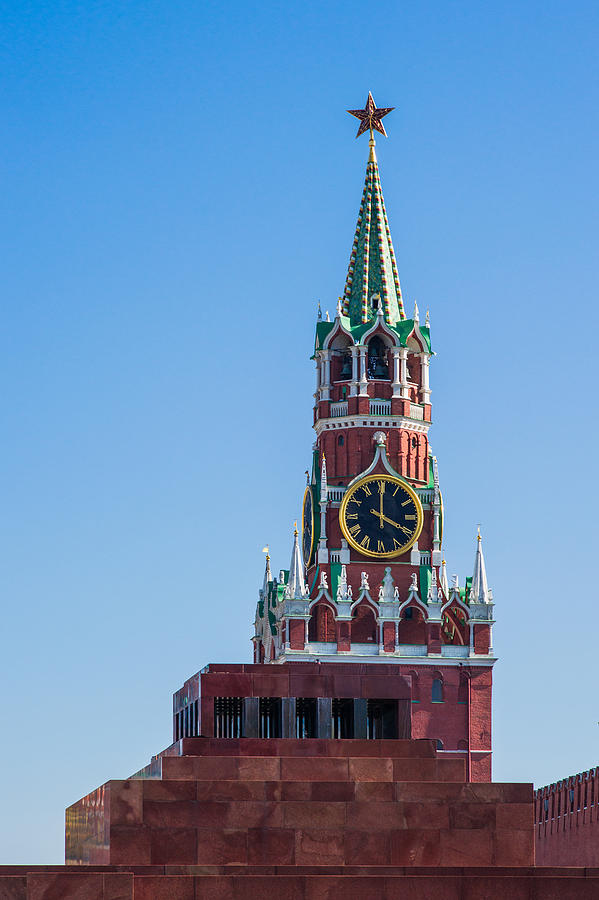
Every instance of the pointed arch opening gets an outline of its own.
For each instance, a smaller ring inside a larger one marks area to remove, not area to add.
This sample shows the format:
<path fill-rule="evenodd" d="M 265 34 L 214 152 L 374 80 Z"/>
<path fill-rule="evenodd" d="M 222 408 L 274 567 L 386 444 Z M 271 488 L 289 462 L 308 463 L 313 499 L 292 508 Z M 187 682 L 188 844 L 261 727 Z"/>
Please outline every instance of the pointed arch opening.
<path fill-rule="evenodd" d="M 416 605 L 409 605 L 402 613 L 399 625 L 399 644 L 420 645 L 426 644 L 426 625 L 422 611 Z"/>
<path fill-rule="evenodd" d="M 360 602 L 354 609 L 352 615 L 352 626 L 351 637 L 352 643 L 377 643 L 377 627 L 375 615 L 373 609 L 365 602 Z"/>
<path fill-rule="evenodd" d="M 376 334 L 369 341 L 367 347 L 367 376 L 369 380 L 389 380 L 388 348 L 380 334 Z"/>
<path fill-rule="evenodd" d="M 312 607 L 310 619 L 308 625 L 308 638 L 309 642 L 316 642 L 331 643 L 336 642 L 336 634 L 335 619 L 333 611 L 327 603 L 319 602 Z"/>

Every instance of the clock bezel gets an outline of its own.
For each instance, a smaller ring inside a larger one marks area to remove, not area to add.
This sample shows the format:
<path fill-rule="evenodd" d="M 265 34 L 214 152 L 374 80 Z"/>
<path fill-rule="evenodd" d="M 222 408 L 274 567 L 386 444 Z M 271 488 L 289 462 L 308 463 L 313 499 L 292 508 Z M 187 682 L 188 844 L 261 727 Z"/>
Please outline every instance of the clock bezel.
<path fill-rule="evenodd" d="M 302 507 L 302 556 L 306 567 L 309 567 L 313 559 L 315 543 L 315 526 L 314 503 L 314 495 L 311 487 L 309 484 L 305 489 Z M 309 493 L 311 497 L 311 543 L 309 556 L 307 560 L 304 555 L 304 542 L 303 540 L 304 530 L 306 499 Z"/>
<path fill-rule="evenodd" d="M 361 478 L 349 487 L 343 498 L 339 514 L 339 523 L 344 537 L 352 548 L 361 555 L 377 559 L 387 559 L 394 558 L 404 555 L 418 539 L 422 531 L 424 516 L 421 502 L 416 492 L 411 485 L 401 479 L 388 474 L 370 474 Z M 417 522 L 415 531 L 411 539 L 398 550 L 387 552 L 377 552 L 365 549 L 350 535 L 345 519 L 346 508 L 354 493 L 365 484 L 382 480 L 398 485 L 414 500 L 417 516 Z"/>

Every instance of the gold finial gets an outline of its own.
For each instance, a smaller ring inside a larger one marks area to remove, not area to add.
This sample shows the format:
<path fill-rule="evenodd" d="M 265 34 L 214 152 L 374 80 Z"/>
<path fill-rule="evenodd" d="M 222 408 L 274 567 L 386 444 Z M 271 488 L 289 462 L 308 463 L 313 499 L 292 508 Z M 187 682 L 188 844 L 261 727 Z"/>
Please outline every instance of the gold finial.
<path fill-rule="evenodd" d="M 262 550 L 263 553 L 266 553 L 266 557 L 267 563 L 270 559 L 269 550 L 269 545 L 266 545 Z"/>
<path fill-rule="evenodd" d="M 478 524 L 477 527 L 477 541 L 479 542 L 482 540 L 480 530 L 480 524 Z"/>

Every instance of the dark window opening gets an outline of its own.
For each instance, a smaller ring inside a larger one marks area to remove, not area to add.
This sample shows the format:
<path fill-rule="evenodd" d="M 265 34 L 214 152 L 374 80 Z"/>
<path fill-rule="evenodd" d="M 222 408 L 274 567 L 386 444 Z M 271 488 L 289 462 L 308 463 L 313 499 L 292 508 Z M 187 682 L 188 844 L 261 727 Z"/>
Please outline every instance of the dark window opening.
<path fill-rule="evenodd" d="M 282 707 L 281 698 L 272 698 L 264 697 L 260 698 L 259 711 L 259 737 L 264 738 L 281 738 Z"/>
<path fill-rule="evenodd" d="M 347 380 L 351 379 L 352 375 L 352 357 L 350 351 L 346 351 L 343 356 L 342 360 L 342 364 L 339 377 L 339 380 Z"/>
<path fill-rule="evenodd" d="M 332 699 L 332 735 L 333 739 L 352 739 L 354 736 L 354 704 L 352 699 Z"/>
<path fill-rule="evenodd" d="M 412 437 L 411 442 L 412 449 L 415 449 L 417 446 L 418 442 L 416 437 Z"/>
<path fill-rule="evenodd" d="M 214 697 L 214 736 L 220 738 L 237 738 L 241 737 L 242 729 L 242 698 L 238 697 Z"/>
<path fill-rule="evenodd" d="M 296 737 L 301 739 L 317 737 L 316 728 L 317 717 L 316 706 L 316 699 L 312 698 L 296 698 Z"/>
<path fill-rule="evenodd" d="M 388 366 L 386 360 L 387 351 L 381 337 L 376 336 L 369 342 L 368 349 L 368 356 L 367 371 L 369 379 L 378 380 L 383 380 L 388 379 Z"/>
<path fill-rule="evenodd" d="M 397 701 L 393 700 L 369 700 L 367 707 L 367 737 L 370 739 L 397 739 L 398 735 L 398 710 Z"/>
<path fill-rule="evenodd" d="M 432 702 L 443 702 L 443 681 L 439 678 L 435 678 L 432 683 L 432 689 L 431 696 Z"/>
<path fill-rule="evenodd" d="M 344 444 L 344 437 L 343 435 L 339 435 L 338 440 L 338 444 L 339 446 L 343 446 Z"/>
<path fill-rule="evenodd" d="M 443 742 L 439 739 L 437 739 L 436 742 L 436 749 L 439 750 L 443 750 L 444 748 Z"/>

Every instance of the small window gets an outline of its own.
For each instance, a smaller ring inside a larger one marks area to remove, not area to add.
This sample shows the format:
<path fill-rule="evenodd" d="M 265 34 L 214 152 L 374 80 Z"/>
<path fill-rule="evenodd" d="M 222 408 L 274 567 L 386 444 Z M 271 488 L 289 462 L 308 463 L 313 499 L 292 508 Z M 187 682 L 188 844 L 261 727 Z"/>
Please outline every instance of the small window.
<path fill-rule="evenodd" d="M 339 435 L 338 440 L 338 444 L 339 446 L 343 446 L 344 444 L 344 437 L 343 435 Z"/>
<path fill-rule="evenodd" d="M 432 692 L 431 696 L 432 702 L 443 702 L 443 681 L 439 678 L 434 678 L 432 685 Z"/>
<path fill-rule="evenodd" d="M 443 742 L 439 739 L 437 739 L 436 742 L 436 749 L 439 750 L 443 750 L 444 748 Z"/>
<path fill-rule="evenodd" d="M 417 446 L 417 439 L 416 437 L 412 437 L 411 442 L 412 449 L 415 449 Z"/>

